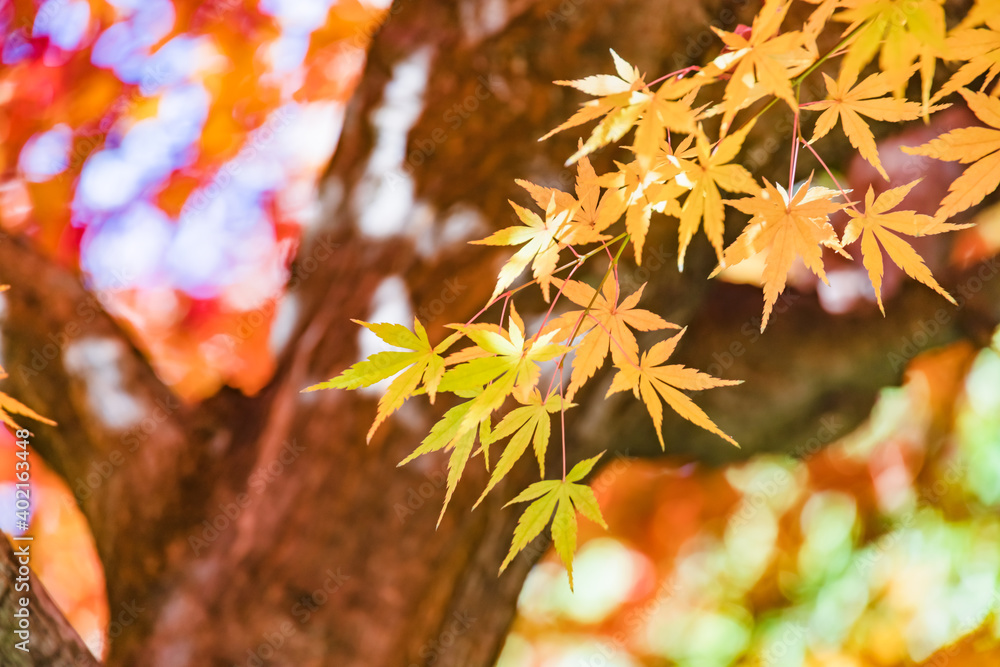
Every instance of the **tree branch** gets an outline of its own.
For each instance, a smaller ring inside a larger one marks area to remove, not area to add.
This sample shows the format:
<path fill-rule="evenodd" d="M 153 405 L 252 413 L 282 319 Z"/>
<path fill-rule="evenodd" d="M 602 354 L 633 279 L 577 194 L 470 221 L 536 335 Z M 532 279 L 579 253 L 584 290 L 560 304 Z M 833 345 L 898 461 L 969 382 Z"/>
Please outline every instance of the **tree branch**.
<path fill-rule="evenodd" d="M 122 329 L 101 307 L 101 295 L 88 293 L 75 276 L 35 250 L 23 238 L 0 238 L 0 283 L 12 286 L 0 296 L 3 365 L 10 376 L 3 389 L 59 425 L 25 424 L 36 434 L 31 444 L 69 486 L 88 521 L 108 576 L 109 596 L 113 605 L 140 595 L 150 584 L 150 575 L 163 567 L 165 545 L 173 535 L 170 524 L 183 522 L 184 488 L 194 477 L 218 474 L 205 460 L 210 449 L 204 444 L 213 437 L 226 438 L 228 432 L 215 430 L 206 411 L 183 405 L 159 379 Z"/>
<path fill-rule="evenodd" d="M 100 663 L 93 656 L 77 633 L 70 625 L 33 572 L 25 564 L 30 558 L 31 541 L 20 541 L 13 550 L 6 536 L 0 538 L 0 623 L 0 663 L 6 667 L 99 667 Z M 23 642 L 24 651 L 16 646 Z"/>

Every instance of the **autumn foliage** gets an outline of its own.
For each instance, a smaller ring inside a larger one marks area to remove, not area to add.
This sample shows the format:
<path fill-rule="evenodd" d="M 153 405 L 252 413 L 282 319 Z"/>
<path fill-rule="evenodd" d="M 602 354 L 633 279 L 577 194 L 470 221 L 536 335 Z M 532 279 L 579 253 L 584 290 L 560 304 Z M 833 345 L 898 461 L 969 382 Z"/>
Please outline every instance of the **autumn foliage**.
<path fill-rule="evenodd" d="M 338 377 L 308 389 L 358 388 L 396 376 L 380 402 L 373 429 L 411 397 L 426 393 L 431 401 L 446 392 L 459 399 L 409 458 L 437 450 L 450 451 L 447 503 L 469 459 L 480 454 L 492 474 L 484 495 L 496 486 L 531 443 L 543 478 L 552 417 L 571 413 L 573 396 L 609 358 L 616 371 L 608 393 L 630 391 L 645 404 L 659 435 L 665 404 L 680 416 L 736 445 L 685 393 L 736 384 L 669 361 L 684 331 L 639 305 L 643 289 L 623 295 L 618 278 L 618 264 L 627 248 L 640 265 L 649 228 L 677 220 L 679 271 L 684 269 L 685 252 L 696 233 L 703 232 L 718 255 L 715 274 L 764 254 L 762 331 L 797 261 L 825 282 L 825 249 L 852 260 L 859 250 L 882 310 L 883 253 L 909 275 L 952 301 L 907 239 L 962 228 L 952 217 L 982 201 L 1000 182 L 1000 100 L 964 87 L 986 72 L 984 90 L 999 70 L 1000 21 L 991 2 L 978 3 L 961 23 L 948 31 L 942 1 L 821 0 L 797 30 L 786 26 L 791 2 L 768 0 L 752 24 L 729 32 L 715 30 L 724 48 L 709 64 L 658 76 L 652 81 L 613 51 L 615 73 L 557 82 L 592 96 L 574 116 L 545 136 L 598 121 L 566 164 L 577 164 L 573 193 L 521 181 L 540 213 L 511 203 L 521 224 L 498 231 L 477 243 L 519 247 L 502 268 L 488 306 L 441 343 L 432 343 L 418 320 L 411 331 L 399 325 L 361 323 L 387 343 L 410 352 L 383 352 L 355 365 Z M 880 195 L 845 191 L 811 144 L 840 127 L 850 144 L 888 181 L 868 119 L 899 122 L 924 118 L 946 107 L 949 94 L 958 92 L 985 126 L 956 129 L 907 152 L 971 165 L 953 184 L 934 216 L 899 208 L 918 181 L 894 183 Z M 596 461 L 586 460 L 567 472 L 564 428 L 562 478 L 536 482 L 509 502 L 531 502 L 517 526 L 507 563 L 550 523 L 556 549 L 570 570 L 576 539 L 576 512 L 603 525 L 600 509 L 582 481 Z M 759 178 L 738 163 L 741 150 L 758 117 L 776 103 L 787 106 L 794 118 L 788 185 Z M 513 303 L 519 291 L 534 283 L 550 307 L 537 331 L 528 331 Z M 598 175 L 586 156 L 606 146 L 624 140 L 632 159 Z M 607 258 L 607 268 L 596 286 L 572 279 L 581 265 Z M 802 148 L 812 152 L 827 173 L 799 174 L 797 159 Z M 847 25 L 835 46 L 822 54 L 817 45 L 824 30 L 838 23 Z M 938 60 L 959 68 L 935 94 L 931 88 Z M 802 101 L 804 80 L 822 76 L 826 97 Z M 642 351 L 634 332 L 668 331 L 667 337 Z M 494 302 L 503 304 L 498 324 L 477 321 Z M 830 222 L 831 215 L 843 209 L 851 220 L 841 235 Z M 744 225 L 736 240 L 724 248 L 726 223 Z M 912 78 L 920 78 L 919 100 L 904 97 Z M 510 401 L 520 406 L 494 421 Z M 532 280 L 511 288 L 527 269 Z M 867 72 L 878 55 L 878 71 Z M 811 134 L 802 128 L 814 117 Z"/>

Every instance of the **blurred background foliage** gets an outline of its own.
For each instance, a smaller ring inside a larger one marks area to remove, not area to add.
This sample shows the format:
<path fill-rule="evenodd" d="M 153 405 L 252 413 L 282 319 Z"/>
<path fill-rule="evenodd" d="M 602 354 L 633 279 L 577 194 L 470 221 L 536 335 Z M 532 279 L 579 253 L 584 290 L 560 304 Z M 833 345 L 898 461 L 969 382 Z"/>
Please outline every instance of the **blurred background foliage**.
<path fill-rule="evenodd" d="M 298 240 L 320 213 L 317 181 L 337 142 L 344 106 L 361 72 L 366 44 L 388 10 L 381 0 L 209 0 L 14 0 L 0 2 L 0 222 L 5 233 L 27 235 L 67 266 L 77 268 L 102 305 L 126 324 L 165 380 L 187 400 L 209 396 L 225 384 L 253 394 L 267 382 L 273 369 L 271 339 L 276 308 Z M 815 439 L 790 445 L 793 456 L 763 458 L 711 470 L 680 461 L 612 460 L 594 484 L 612 531 L 582 524 L 576 594 L 570 594 L 565 571 L 550 554 L 530 574 L 499 667 L 802 665 L 981 665 L 1000 661 L 1000 516 L 1000 355 L 959 344 L 914 358 L 902 388 L 887 388 L 865 427 L 848 434 L 833 419 L 818 425 Z M 35 458 L 33 518 L 29 532 L 37 537 L 33 566 L 68 617 L 99 656 L 111 626 L 103 590 L 103 574 L 71 492 Z M 0 505 L 13 504 L 14 439 L 0 433 Z M 987 212 L 970 242 L 996 250 L 1000 216 Z M 3 512 L 0 530 L 14 531 Z"/>
<path fill-rule="evenodd" d="M 317 183 L 338 139 L 345 103 L 356 84 L 369 40 L 386 15 L 387 2 L 349 0 L 0 0 L 0 224 L 4 233 L 22 235 L 80 274 L 101 305 L 125 324 L 162 377 L 183 399 L 194 400 L 212 395 L 225 384 L 253 394 L 270 379 L 274 366 L 272 339 L 277 301 L 283 293 L 298 240 L 320 213 Z M 32 521 L 28 531 L 36 537 L 33 565 L 54 598 L 98 656 L 106 633 L 117 634 L 109 618 L 100 563 L 71 491 L 34 456 Z M 14 444 L 8 432 L 0 432 L 0 507 L 13 507 Z M 0 529 L 14 534 L 13 511 L 2 512 Z"/>
<path fill-rule="evenodd" d="M 595 482 L 611 532 L 589 525 L 580 542 L 574 596 L 558 561 L 550 554 L 531 573 L 519 600 L 519 615 L 498 667 L 628 667 L 670 665 L 717 667 L 732 665 L 857 667 L 899 665 L 981 665 L 1000 664 L 1000 358 L 995 347 L 977 353 L 964 343 L 921 355 L 911 362 L 903 388 L 885 388 L 868 422 L 820 451 L 820 445 L 839 435 L 835 419 L 819 425 L 815 440 L 793 444 L 791 456 L 763 457 L 721 469 L 706 469 L 669 461 L 615 460 Z"/>

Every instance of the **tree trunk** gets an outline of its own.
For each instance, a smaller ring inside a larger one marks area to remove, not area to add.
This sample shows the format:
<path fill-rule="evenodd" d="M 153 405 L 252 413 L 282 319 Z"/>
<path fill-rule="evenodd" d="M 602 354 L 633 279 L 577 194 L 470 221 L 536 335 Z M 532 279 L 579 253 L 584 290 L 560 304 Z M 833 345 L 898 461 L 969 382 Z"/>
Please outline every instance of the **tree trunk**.
<path fill-rule="evenodd" d="M 324 221 L 302 244 L 278 317 L 295 319 L 272 383 L 254 398 L 226 390 L 200 405 L 183 405 L 160 383 L 127 337 L 73 278 L 15 238 L 0 243 L 0 282 L 13 285 L 5 297 L 3 348 L 11 393 L 59 422 L 59 428 L 39 427 L 33 445 L 69 483 L 90 523 L 106 573 L 112 619 L 127 619 L 113 627 L 107 664 L 152 667 L 219 665 L 487 667 L 497 659 L 524 578 L 544 544 L 527 552 L 497 577 L 518 513 L 500 506 L 533 478 L 532 467 L 519 467 L 475 512 L 469 509 L 486 482 L 486 471 L 472 464 L 437 530 L 447 459 L 435 454 L 396 468 L 447 406 L 408 406 L 364 446 L 376 399 L 351 391 L 299 392 L 303 387 L 334 375 L 358 359 L 357 328 L 348 318 L 370 319 L 384 281 L 397 276 L 406 284 L 412 309 L 439 339 L 447 322 L 465 321 L 490 295 L 500 255 L 465 243 L 510 220 L 509 198 L 523 199 L 514 178 L 569 187 L 573 173 L 560 165 L 574 148 L 576 134 L 538 144 L 535 139 L 570 115 L 582 97 L 549 82 L 608 71 L 613 47 L 648 73 L 673 71 L 702 56 L 709 22 L 730 29 L 753 14 L 747 3 L 617 0 L 597 6 L 582 0 L 399 0 L 372 46 L 366 70 L 348 112 L 341 141 L 323 182 Z M 811 295 L 790 296 L 763 338 L 746 332 L 760 312 L 760 290 L 706 282 L 714 257 L 704 242 L 690 249 L 684 275 L 673 268 L 674 230 L 652 231 L 648 266 L 629 275 L 637 284 L 649 280 L 649 307 L 692 329 L 677 356 L 701 369 L 729 353 L 723 374 L 748 383 L 697 397 L 712 417 L 744 445 L 740 451 L 676 418 L 663 425 L 669 454 L 715 463 L 778 448 L 805 454 L 845 433 L 867 415 L 878 387 L 898 381 L 902 368 L 891 356 L 965 337 L 981 339 L 997 321 L 997 285 L 988 281 L 932 335 L 916 339 L 912 333 L 946 304 L 923 286 L 908 286 L 890 302 L 886 319 L 875 313 L 837 317 L 824 314 Z M 649 420 L 628 396 L 607 401 L 599 389 L 580 396 L 587 406 L 569 417 L 574 459 L 607 449 L 638 456 L 660 453 Z M 0 634 L 6 633 L 10 597 L 0 600 Z M 113 471 L 94 488 L 86 478 L 110 464 Z M 772 149 L 757 166 L 765 173 L 781 160 Z M 963 275 L 941 280 L 961 287 Z M 610 165 L 611 149 L 597 160 Z"/>

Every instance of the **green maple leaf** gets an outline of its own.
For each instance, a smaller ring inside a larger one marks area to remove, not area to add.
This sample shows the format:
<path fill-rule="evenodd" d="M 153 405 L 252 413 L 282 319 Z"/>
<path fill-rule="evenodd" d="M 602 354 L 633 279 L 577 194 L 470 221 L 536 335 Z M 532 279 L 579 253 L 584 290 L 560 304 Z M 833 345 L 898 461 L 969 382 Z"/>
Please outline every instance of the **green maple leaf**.
<path fill-rule="evenodd" d="M 588 474 L 603 454 L 579 462 L 563 480 L 546 480 L 533 484 L 507 504 L 532 501 L 521 516 L 515 529 L 510 551 L 500 567 L 501 574 L 517 554 L 544 530 L 545 526 L 552 520 L 551 533 L 556 550 L 567 569 L 571 591 L 573 587 L 572 566 L 572 556 L 576 549 L 577 529 L 577 512 L 605 528 L 607 527 L 592 490 L 587 485 L 577 483 Z"/>
<path fill-rule="evenodd" d="M 508 473 L 526 450 L 529 443 L 533 444 L 541 475 L 544 476 L 544 458 L 551 432 L 550 415 L 561 410 L 564 403 L 560 396 L 554 395 L 544 402 L 539 392 L 535 388 L 523 406 L 513 410 L 504 417 L 484 442 L 484 446 L 510 436 L 510 440 L 504 449 L 487 486 L 474 506 L 478 506 L 486 496 Z M 565 406 L 571 407 L 572 403 Z"/>
<path fill-rule="evenodd" d="M 367 435 L 369 443 L 379 425 L 422 387 L 433 403 L 440 383 L 445 373 L 445 364 L 442 355 L 462 334 L 453 334 L 436 346 L 431 345 L 426 330 L 415 317 L 413 332 L 401 324 L 355 322 L 371 331 L 387 344 L 410 350 L 379 352 L 352 366 L 335 378 L 307 387 L 304 392 L 326 389 L 353 389 L 374 384 L 399 373 L 380 400 L 376 417 Z"/>

